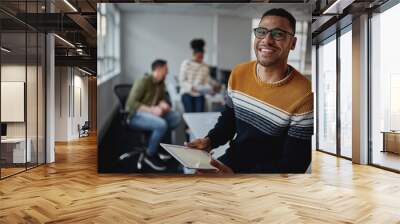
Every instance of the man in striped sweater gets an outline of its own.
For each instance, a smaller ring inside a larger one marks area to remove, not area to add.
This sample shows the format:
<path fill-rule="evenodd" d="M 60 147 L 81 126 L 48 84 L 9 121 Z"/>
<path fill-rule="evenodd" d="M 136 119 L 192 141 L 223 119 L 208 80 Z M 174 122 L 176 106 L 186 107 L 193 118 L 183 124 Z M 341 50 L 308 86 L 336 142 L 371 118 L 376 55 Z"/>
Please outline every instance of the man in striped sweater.
<path fill-rule="evenodd" d="M 294 68 L 287 64 L 289 52 L 294 49 L 296 44 L 295 29 L 296 20 L 290 13 L 283 9 L 272 9 L 264 13 L 258 27 L 254 29 L 255 38 L 254 49 L 257 60 L 237 65 L 231 73 L 228 85 L 228 98 L 225 110 L 219 118 L 217 123 L 205 138 L 195 139 L 186 146 L 208 151 L 230 141 L 230 147 L 224 155 L 216 160 L 212 160 L 211 164 L 218 168 L 218 173 L 304 173 L 310 165 L 311 159 L 311 137 L 313 133 L 313 95 L 310 82 Z"/>

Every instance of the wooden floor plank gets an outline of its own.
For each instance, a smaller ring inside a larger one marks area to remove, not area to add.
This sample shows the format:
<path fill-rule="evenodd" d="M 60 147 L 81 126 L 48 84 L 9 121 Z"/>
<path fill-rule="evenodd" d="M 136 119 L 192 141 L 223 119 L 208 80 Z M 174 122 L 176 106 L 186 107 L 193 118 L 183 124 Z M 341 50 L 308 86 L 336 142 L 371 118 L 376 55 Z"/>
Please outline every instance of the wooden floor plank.
<path fill-rule="evenodd" d="M 356 165 L 347 160 L 341 159 L 319 152 L 313 152 L 312 174 L 299 175 L 242 175 L 226 177 L 204 176 L 150 176 L 122 174 L 97 174 L 97 154 L 96 137 L 92 136 L 81 140 L 56 144 L 56 163 L 42 166 L 0 181 L 0 223 L 400 223 L 400 175 L 369 166 Z"/>

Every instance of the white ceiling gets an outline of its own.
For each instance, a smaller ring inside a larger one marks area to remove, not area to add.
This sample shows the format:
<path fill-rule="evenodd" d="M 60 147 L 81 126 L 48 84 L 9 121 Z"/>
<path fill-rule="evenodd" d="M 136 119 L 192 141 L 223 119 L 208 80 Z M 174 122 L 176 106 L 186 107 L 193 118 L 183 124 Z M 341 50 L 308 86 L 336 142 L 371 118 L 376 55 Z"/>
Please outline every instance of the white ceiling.
<path fill-rule="evenodd" d="M 133 3 L 116 3 L 117 7 L 121 10 L 122 13 L 160 13 L 179 14 L 202 15 L 206 16 L 215 15 L 227 15 L 251 18 L 259 18 L 267 10 L 273 8 L 283 8 L 289 11 L 299 21 L 311 21 L 311 4 L 307 3 L 235 3 L 147 3 L 143 4 Z"/>

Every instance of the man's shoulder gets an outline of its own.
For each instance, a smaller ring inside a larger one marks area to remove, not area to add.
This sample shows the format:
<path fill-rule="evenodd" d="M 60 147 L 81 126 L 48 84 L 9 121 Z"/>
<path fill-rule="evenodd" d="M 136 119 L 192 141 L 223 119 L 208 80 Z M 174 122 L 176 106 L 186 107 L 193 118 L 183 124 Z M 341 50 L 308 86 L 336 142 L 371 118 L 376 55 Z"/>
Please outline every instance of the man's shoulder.
<path fill-rule="evenodd" d="M 145 75 L 133 81 L 133 84 L 136 85 L 142 86 L 145 85 L 150 82 L 152 77 L 150 76 L 152 75 L 145 74 Z"/>
<path fill-rule="evenodd" d="M 251 60 L 253 61 L 249 61 L 238 64 L 234 67 L 233 71 L 241 71 L 250 70 L 255 66 L 256 62 L 257 61 Z"/>
<path fill-rule="evenodd" d="M 305 92 L 311 92 L 312 88 L 311 82 L 310 80 L 305 77 L 307 76 L 305 76 L 295 69 L 294 68 L 293 81 L 292 83 L 296 85 L 296 87 L 304 91 Z"/>
<path fill-rule="evenodd" d="M 153 76 L 147 73 L 145 73 L 143 77 L 141 79 L 142 82 L 149 82 L 153 80 Z"/>
<path fill-rule="evenodd" d="M 301 104 L 308 103 L 312 104 L 313 100 L 312 86 L 310 80 L 308 79 L 298 71 L 297 70 L 293 70 L 293 79 L 288 83 L 287 87 L 287 91 L 290 91 L 290 97 L 295 104 L 296 105 L 300 103 Z"/>
<path fill-rule="evenodd" d="M 248 62 L 241 63 L 236 65 L 233 69 L 231 73 L 231 79 L 239 79 L 247 77 L 249 77 L 245 74 L 251 73 L 252 69 L 256 68 L 255 67 L 256 61 L 246 61 Z"/>

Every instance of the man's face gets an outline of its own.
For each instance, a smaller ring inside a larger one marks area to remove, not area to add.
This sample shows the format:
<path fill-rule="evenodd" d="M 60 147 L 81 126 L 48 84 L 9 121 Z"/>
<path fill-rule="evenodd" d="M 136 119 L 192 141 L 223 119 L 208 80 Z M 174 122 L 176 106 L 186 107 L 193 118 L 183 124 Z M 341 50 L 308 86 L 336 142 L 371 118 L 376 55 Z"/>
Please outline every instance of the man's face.
<path fill-rule="evenodd" d="M 157 70 L 158 76 L 158 81 L 163 81 L 167 75 L 168 73 L 168 67 L 166 63 L 164 66 L 161 66 L 157 68 L 158 72 Z"/>
<path fill-rule="evenodd" d="M 281 64 L 282 63 L 286 64 L 289 53 L 290 50 L 295 48 L 296 41 L 296 37 L 286 34 L 282 40 L 274 40 L 270 32 L 263 38 L 255 38 L 254 45 L 255 54 L 257 58 L 258 63 L 265 67 L 267 67 Z M 259 27 L 263 27 L 269 30 L 278 28 L 281 30 L 286 31 L 290 33 L 294 33 L 291 27 L 289 22 L 286 18 L 278 16 L 265 16 L 260 22 Z"/>

